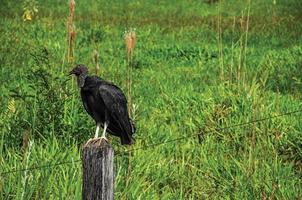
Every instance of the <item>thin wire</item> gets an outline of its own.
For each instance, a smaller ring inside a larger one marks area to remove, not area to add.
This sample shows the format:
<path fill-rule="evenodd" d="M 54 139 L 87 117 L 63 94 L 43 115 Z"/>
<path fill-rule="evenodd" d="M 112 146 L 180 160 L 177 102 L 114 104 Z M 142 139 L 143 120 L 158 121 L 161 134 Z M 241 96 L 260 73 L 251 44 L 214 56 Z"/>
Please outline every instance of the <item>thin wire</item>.
<path fill-rule="evenodd" d="M 264 121 L 271 119 L 282 117 L 287 115 L 291 115 L 297 113 L 302 112 L 302 109 L 298 110 L 297 110 L 280 114 L 275 116 L 267 117 L 260 119 L 254 120 L 247 122 L 233 125 L 225 127 L 219 128 L 215 131 L 221 131 L 236 127 L 242 127 L 247 125 L 256 123 Z M 1 176 L 7 174 L 25 171 L 29 171 L 38 170 L 45 168 L 53 168 L 53 167 L 62 165 L 69 164 L 77 163 L 81 161 L 81 159 L 78 159 L 78 160 L 62 162 L 59 162 L 52 165 L 44 165 L 31 167 L 29 168 L 17 169 L 4 172 L 1 173 Z M 188 136 L 185 136 L 159 143 L 155 143 L 141 147 L 129 150 L 124 152 L 125 153 L 139 150 L 146 149 L 164 144 L 182 140 L 188 138 L 197 136 L 201 134 L 215 132 L 213 131 L 215 130 L 207 131 L 200 132 L 196 134 L 192 134 Z M 117 153 L 116 156 L 121 156 L 124 154 L 120 153 Z"/>
<path fill-rule="evenodd" d="M 205 131 L 194 134 L 188 135 L 190 136 L 185 136 L 177 138 L 163 142 L 155 143 L 141 147 L 125 151 L 125 153 L 133 151 L 142 150 L 140 149 L 148 148 L 156 146 L 182 140 L 200 135 L 206 133 L 210 133 L 216 131 L 223 131 L 231 128 L 238 127 L 242 127 L 247 125 L 256 123 L 280 117 L 297 113 L 302 112 L 302 109 L 298 110 L 284 113 L 270 117 L 254 120 L 247 122 L 233 125 L 225 127 L 219 128 L 217 130 L 213 130 Z M 120 155 L 119 153 L 118 155 Z"/>
<path fill-rule="evenodd" d="M 1 176 L 7 174 L 13 173 L 26 171 L 30 171 L 39 170 L 45 168 L 54 168 L 56 166 L 67 164 L 71 164 L 76 163 L 81 161 L 81 159 L 77 159 L 79 160 L 72 161 L 60 162 L 50 165 L 43 165 L 26 168 L 13 170 L 12 170 L 1 173 Z"/>

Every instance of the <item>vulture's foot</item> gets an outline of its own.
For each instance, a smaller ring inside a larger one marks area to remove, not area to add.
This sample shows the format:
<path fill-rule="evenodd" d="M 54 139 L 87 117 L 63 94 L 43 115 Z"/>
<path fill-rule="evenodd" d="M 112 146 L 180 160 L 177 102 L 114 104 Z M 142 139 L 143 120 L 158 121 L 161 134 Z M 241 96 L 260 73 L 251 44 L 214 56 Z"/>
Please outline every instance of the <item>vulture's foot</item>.
<path fill-rule="evenodd" d="M 100 137 L 96 138 L 90 138 L 86 143 L 84 146 L 85 147 L 91 145 L 100 145 L 101 141 L 104 140 L 108 142 L 107 138 L 105 137 Z"/>

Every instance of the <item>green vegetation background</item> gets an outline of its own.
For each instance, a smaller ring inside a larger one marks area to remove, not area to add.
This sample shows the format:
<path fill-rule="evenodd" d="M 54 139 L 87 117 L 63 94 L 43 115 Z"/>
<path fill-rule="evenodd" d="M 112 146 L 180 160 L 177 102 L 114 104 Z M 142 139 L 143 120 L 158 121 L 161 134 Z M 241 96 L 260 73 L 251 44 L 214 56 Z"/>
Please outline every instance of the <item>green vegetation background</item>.
<path fill-rule="evenodd" d="M 185 137 L 184 139 L 151 148 L 133 151 L 131 161 L 131 175 L 128 171 L 129 164 L 127 148 L 120 145 L 117 138 L 109 138 L 119 156 L 115 158 L 116 181 L 115 186 L 115 199 L 302 199 L 302 114 L 298 113 L 240 127 L 236 127 L 221 131 L 220 128 L 295 110 L 301 110 L 302 68 L 302 1 L 254 0 L 249 1 L 231 0 L 218 2 L 214 0 L 188 1 L 105 1 L 97 0 L 92 1 L 76 1 L 75 16 L 76 33 L 75 52 L 75 63 L 85 63 L 94 73 L 93 51 L 97 50 L 100 55 L 100 71 L 102 77 L 115 83 L 126 92 L 127 71 L 123 32 L 130 28 L 136 28 L 137 42 L 133 66 L 133 92 L 132 101 L 136 108 L 132 113 L 137 125 L 136 143 L 132 148 L 141 148 L 147 145 Z M 36 2 L 38 12 L 30 21 L 22 21 L 24 4 L 19 1 L 1 1 L 0 43 L 0 199 L 81 199 L 81 169 L 80 156 L 81 146 L 94 134 L 95 124 L 84 111 L 75 82 L 65 75 L 73 67 L 66 62 L 67 50 L 66 19 L 68 15 L 68 1 L 50 0 Z M 27 171 L 4 173 L 11 170 L 39 166 L 54 165 L 60 162 L 72 163 Z M 190 137 L 198 132 L 200 137 Z"/>

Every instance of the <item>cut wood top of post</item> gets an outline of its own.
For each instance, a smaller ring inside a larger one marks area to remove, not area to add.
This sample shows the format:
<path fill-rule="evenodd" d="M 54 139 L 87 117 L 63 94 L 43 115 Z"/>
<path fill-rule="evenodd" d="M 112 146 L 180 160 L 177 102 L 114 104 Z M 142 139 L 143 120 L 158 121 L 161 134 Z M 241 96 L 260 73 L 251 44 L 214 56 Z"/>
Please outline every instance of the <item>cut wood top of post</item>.
<path fill-rule="evenodd" d="M 83 149 L 90 148 L 106 148 L 110 147 L 111 149 L 111 145 L 110 145 L 107 140 L 99 138 L 95 139 L 89 139 L 85 145 L 84 144 Z"/>

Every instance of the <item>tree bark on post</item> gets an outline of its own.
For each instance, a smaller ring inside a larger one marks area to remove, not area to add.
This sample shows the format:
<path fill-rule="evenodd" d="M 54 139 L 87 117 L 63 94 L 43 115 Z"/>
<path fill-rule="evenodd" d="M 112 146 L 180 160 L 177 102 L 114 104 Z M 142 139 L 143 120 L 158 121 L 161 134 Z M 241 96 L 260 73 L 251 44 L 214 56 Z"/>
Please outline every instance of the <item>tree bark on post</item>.
<path fill-rule="evenodd" d="M 94 143 L 90 143 L 84 146 L 82 152 L 83 174 L 82 197 L 83 200 L 114 200 L 114 194 L 113 190 L 114 186 L 114 174 L 113 169 L 114 153 L 113 149 L 109 143 L 105 140 L 101 140 L 101 142 Z"/>

